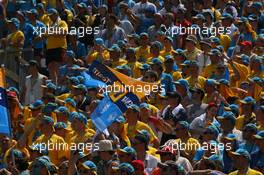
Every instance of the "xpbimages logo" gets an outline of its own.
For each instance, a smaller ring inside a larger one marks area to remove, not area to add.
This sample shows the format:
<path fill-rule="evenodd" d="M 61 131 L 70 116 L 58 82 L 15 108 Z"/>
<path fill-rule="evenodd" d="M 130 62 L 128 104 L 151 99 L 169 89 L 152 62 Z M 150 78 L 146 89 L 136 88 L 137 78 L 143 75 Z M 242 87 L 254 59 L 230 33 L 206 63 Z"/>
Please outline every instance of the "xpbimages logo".
<path fill-rule="evenodd" d="M 56 34 L 60 34 L 67 35 L 65 34 L 74 35 L 78 35 L 80 37 L 84 37 L 86 35 L 95 34 L 99 34 L 100 30 L 99 27 L 77 27 L 79 28 L 73 27 L 73 26 L 66 30 L 64 28 L 60 27 L 46 26 L 48 27 L 38 27 L 34 28 L 34 35 L 37 35 L 41 37 L 47 34 L 49 35 Z"/>
<path fill-rule="evenodd" d="M 180 24 L 179 26 L 167 27 L 165 27 L 165 34 L 172 37 L 175 36 L 184 35 L 188 34 L 186 35 L 210 35 L 214 37 L 218 35 L 216 34 L 231 34 L 231 27 L 207 27 L 203 26 L 202 28 L 198 26 L 193 26 L 187 27 L 183 26 Z"/>

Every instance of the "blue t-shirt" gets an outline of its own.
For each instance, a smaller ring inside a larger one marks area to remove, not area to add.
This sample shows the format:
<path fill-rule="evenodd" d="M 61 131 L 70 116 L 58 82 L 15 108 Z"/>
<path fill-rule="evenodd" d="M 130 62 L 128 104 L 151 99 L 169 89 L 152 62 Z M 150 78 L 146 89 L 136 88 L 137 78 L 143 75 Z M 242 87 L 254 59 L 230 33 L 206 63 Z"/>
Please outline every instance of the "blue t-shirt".
<path fill-rule="evenodd" d="M 36 23 L 36 25 L 34 27 L 35 31 L 34 32 L 34 36 L 39 36 L 40 34 L 40 30 L 41 30 L 43 31 L 46 27 L 47 26 L 43 23 L 37 20 Z M 44 47 L 44 40 L 40 40 L 42 41 L 38 41 L 38 42 L 33 44 L 33 47 L 37 49 L 45 48 Z"/>
<path fill-rule="evenodd" d="M 31 24 L 27 22 L 22 26 L 21 25 L 21 30 L 23 31 L 25 38 L 24 47 L 31 46 L 32 44 L 32 42 L 34 38 L 36 35 L 34 32 L 34 26 Z"/>

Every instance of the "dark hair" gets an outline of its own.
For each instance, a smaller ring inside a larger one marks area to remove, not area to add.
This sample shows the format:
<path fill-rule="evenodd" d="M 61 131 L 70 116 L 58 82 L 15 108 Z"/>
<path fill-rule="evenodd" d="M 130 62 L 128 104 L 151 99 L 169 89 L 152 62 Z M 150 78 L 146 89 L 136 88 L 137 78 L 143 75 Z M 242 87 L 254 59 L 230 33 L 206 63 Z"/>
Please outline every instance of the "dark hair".
<path fill-rule="evenodd" d="M 148 72 L 147 70 L 145 74 L 147 74 L 148 73 L 151 78 L 155 78 L 155 82 L 156 81 L 158 80 L 158 76 L 157 72 L 152 70 L 148 70 Z"/>
<path fill-rule="evenodd" d="M 182 99 L 182 97 L 178 92 L 174 91 L 175 92 L 167 92 L 166 95 L 168 98 L 176 98 L 178 101 L 178 103 L 181 103 Z"/>
<path fill-rule="evenodd" d="M 117 24 L 118 20 L 117 16 L 115 14 L 111 13 L 110 15 L 109 13 L 109 18 L 114 20 L 114 23 Z"/>
<path fill-rule="evenodd" d="M 15 159 L 15 162 L 16 166 L 19 171 L 23 171 L 28 169 L 29 165 L 28 161 L 24 158 L 19 158 Z"/>

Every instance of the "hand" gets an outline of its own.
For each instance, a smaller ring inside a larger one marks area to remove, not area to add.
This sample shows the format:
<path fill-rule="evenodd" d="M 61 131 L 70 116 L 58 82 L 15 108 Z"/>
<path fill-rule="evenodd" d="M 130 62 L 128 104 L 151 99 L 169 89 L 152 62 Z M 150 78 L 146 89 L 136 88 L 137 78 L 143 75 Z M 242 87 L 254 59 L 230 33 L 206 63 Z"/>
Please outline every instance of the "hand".
<path fill-rule="evenodd" d="M 128 14 L 129 16 L 133 14 L 132 10 L 128 8 L 126 12 L 127 12 L 127 16 Z"/>

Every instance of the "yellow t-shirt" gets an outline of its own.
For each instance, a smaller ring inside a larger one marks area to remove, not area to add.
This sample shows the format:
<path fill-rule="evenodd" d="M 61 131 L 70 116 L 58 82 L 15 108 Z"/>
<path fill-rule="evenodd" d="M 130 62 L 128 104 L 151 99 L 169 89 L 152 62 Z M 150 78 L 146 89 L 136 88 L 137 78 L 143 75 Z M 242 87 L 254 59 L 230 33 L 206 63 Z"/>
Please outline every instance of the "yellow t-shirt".
<path fill-rule="evenodd" d="M 166 49 L 164 48 L 160 53 L 161 56 L 164 57 L 168 55 L 171 55 L 177 51 L 173 50 L 173 48 L 172 48 L 168 51 L 164 50 Z"/>
<path fill-rule="evenodd" d="M 246 175 L 262 175 L 264 174 L 256 170 L 254 170 L 250 168 L 249 167 L 248 173 L 247 171 Z M 237 170 L 235 171 L 234 171 L 228 174 L 229 175 L 239 175 L 238 172 L 238 170 Z"/>
<path fill-rule="evenodd" d="M 12 44 L 20 42 L 21 40 L 24 44 L 25 37 L 23 32 L 19 30 L 17 30 L 17 31 L 8 35 L 7 38 L 9 42 L 10 43 L 14 43 Z M 19 49 L 19 48 L 15 46 L 11 46 L 15 49 Z"/>
<path fill-rule="evenodd" d="M 44 15 L 39 18 L 39 20 L 47 26 L 49 26 L 47 25 L 51 23 L 49 22 L 51 21 L 48 15 L 47 14 L 43 14 Z"/>
<path fill-rule="evenodd" d="M 136 48 L 136 57 L 139 61 L 140 58 L 145 61 L 147 61 L 145 60 L 151 56 L 150 53 L 150 47 L 149 46 L 145 48 L 139 47 Z"/>
<path fill-rule="evenodd" d="M 135 137 L 137 132 L 138 131 L 145 130 L 149 132 L 150 136 L 150 142 L 152 143 L 157 140 L 159 139 L 157 137 L 151 128 L 146 124 L 140 121 L 137 121 L 137 124 L 134 126 L 129 126 L 127 122 L 124 126 L 124 127 L 127 132 L 127 135 L 130 139 Z"/>
<path fill-rule="evenodd" d="M 56 164 L 54 165 L 59 165 L 60 162 L 62 158 L 67 157 L 68 151 L 66 144 L 67 146 L 67 144 L 62 137 L 59 136 L 55 134 L 51 134 L 53 135 L 49 138 L 48 139 L 45 135 L 41 135 L 34 143 L 35 144 L 41 144 L 39 143 L 46 144 L 48 147 L 48 142 L 50 146 L 50 148 L 48 150 L 48 155 L 50 158 L 52 163 Z M 51 146 L 54 145 L 54 148 Z M 62 146 L 63 145 L 65 146 Z"/>
<path fill-rule="evenodd" d="M 63 48 L 66 49 L 67 47 L 67 43 L 66 36 L 67 35 L 64 36 L 52 36 L 52 35 L 47 37 L 47 46 L 46 44 L 47 49 Z M 67 34 L 66 31 L 68 30 L 68 26 L 66 22 L 62 20 L 61 19 L 58 23 L 58 29 L 55 29 L 59 32 L 62 32 L 63 31 Z M 52 25 L 49 26 L 52 27 Z"/>
<path fill-rule="evenodd" d="M 224 48 L 225 51 L 227 51 L 230 45 L 231 41 L 231 39 L 228 35 L 220 34 L 219 39 L 220 39 L 220 43 Z"/>
<path fill-rule="evenodd" d="M 191 76 L 185 79 L 188 81 L 188 82 L 191 88 L 197 87 L 195 88 L 202 88 L 203 90 L 204 86 L 206 79 L 204 77 L 200 76 L 199 75 L 196 79 L 196 77 L 191 77 Z"/>
<path fill-rule="evenodd" d="M 86 129 L 84 134 L 79 134 L 75 132 L 73 133 L 73 137 L 71 139 L 71 143 L 79 144 L 80 143 L 84 143 L 89 139 L 90 139 L 94 136 L 95 132 L 93 129 L 90 129 L 88 128 Z"/>
<path fill-rule="evenodd" d="M 182 72 L 178 71 L 174 71 L 172 74 L 173 80 L 176 81 L 182 78 Z"/>
<path fill-rule="evenodd" d="M 187 51 L 185 52 L 186 54 L 187 59 L 190 60 L 195 60 L 197 58 L 198 54 L 202 53 L 202 51 L 200 49 L 196 48 L 192 51 Z"/>
<path fill-rule="evenodd" d="M 131 68 L 133 76 L 133 78 L 139 78 L 141 76 L 141 72 L 139 67 L 141 66 L 141 63 L 137 61 L 135 62 L 129 62 L 127 63 L 130 68 Z"/>
<path fill-rule="evenodd" d="M 234 63 L 234 66 L 237 70 L 239 72 L 240 78 L 238 81 L 234 81 L 234 79 L 232 79 L 232 76 L 234 76 L 233 70 L 230 64 L 228 64 L 228 68 L 230 72 L 231 81 L 230 84 L 231 87 L 235 86 L 236 87 L 240 87 L 238 86 L 242 83 L 240 82 L 246 81 L 247 76 L 249 75 L 249 71 L 248 67 L 242 64 L 236 62 L 232 62 Z"/>
<path fill-rule="evenodd" d="M 116 68 L 117 66 L 121 66 L 127 64 L 127 61 L 123 59 L 119 59 L 118 61 L 111 62 L 112 66 L 112 68 Z"/>
<path fill-rule="evenodd" d="M 102 58 L 99 58 L 99 52 L 96 51 L 88 55 L 86 59 L 87 64 L 93 64 L 91 63 L 95 60 L 102 61 L 102 62 L 109 59 L 109 52 L 106 50 L 104 50 L 102 54 Z M 104 60 L 101 60 L 102 59 Z"/>
<path fill-rule="evenodd" d="M 236 129 L 241 130 L 243 129 L 245 121 L 245 116 L 243 115 L 236 118 L 236 126 L 235 124 Z M 253 120 L 254 121 L 256 116 L 255 115 L 253 112 L 251 116 L 249 120 L 248 118 L 247 121 L 249 121 Z"/>
<path fill-rule="evenodd" d="M 206 78 L 210 78 L 211 76 L 216 70 L 217 65 L 211 64 L 207 66 L 203 69 L 202 76 Z"/>
<path fill-rule="evenodd" d="M 179 144 L 178 147 L 179 148 L 182 150 L 185 150 L 186 154 L 187 153 L 193 158 L 196 152 L 196 151 L 200 146 L 200 145 L 199 141 L 194 138 L 190 138 L 186 141 L 188 142 L 184 142 L 180 140 L 182 139 L 176 139 L 175 142 Z"/>

